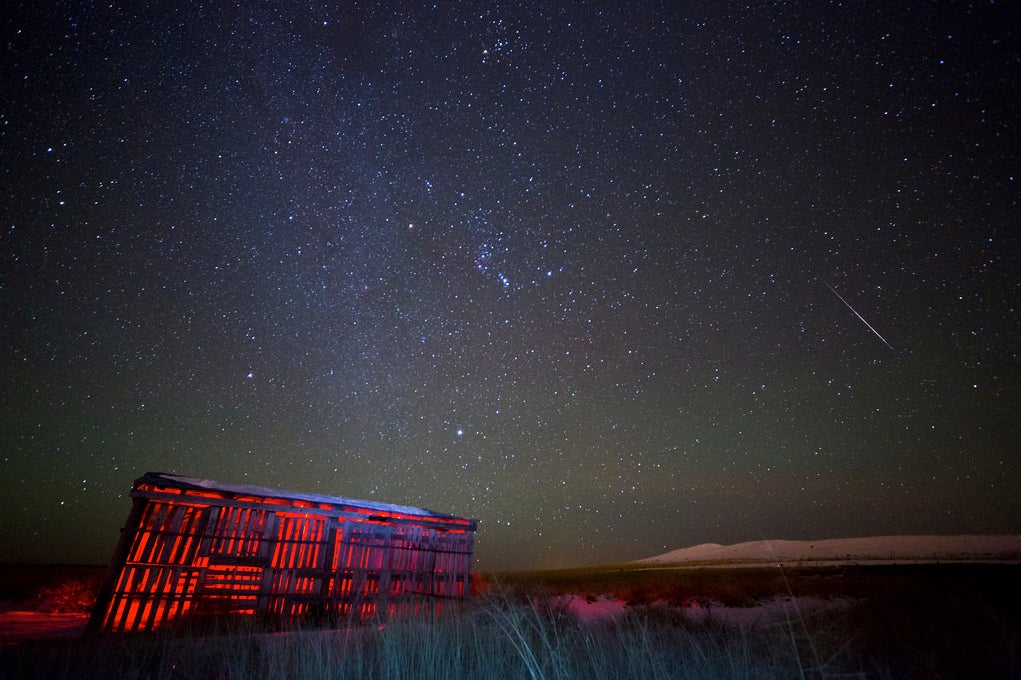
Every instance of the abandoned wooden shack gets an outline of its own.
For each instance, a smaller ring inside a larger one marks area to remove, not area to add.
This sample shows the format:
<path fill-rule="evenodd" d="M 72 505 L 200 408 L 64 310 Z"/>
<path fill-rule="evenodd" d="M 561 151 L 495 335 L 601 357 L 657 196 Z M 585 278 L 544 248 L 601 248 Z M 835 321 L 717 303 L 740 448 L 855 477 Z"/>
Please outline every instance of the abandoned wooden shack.
<path fill-rule="evenodd" d="M 291 620 L 313 612 L 344 620 L 362 620 L 441 611 L 447 604 L 470 597 L 472 550 L 477 521 L 421 509 L 359 500 L 224 483 L 153 472 L 136 479 L 131 493 L 133 503 L 112 560 L 108 581 L 100 593 L 89 626 L 95 630 L 122 632 L 155 630 L 186 615 L 263 615 Z"/>

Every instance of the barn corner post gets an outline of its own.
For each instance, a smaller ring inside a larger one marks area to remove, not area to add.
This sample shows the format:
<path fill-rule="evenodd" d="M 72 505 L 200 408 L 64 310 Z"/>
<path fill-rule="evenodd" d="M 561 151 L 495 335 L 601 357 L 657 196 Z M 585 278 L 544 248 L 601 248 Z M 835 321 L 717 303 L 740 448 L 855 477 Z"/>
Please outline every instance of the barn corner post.
<path fill-rule="evenodd" d="M 103 584 L 99 591 L 88 622 L 86 630 L 90 634 L 98 633 L 104 628 L 107 617 L 112 605 L 114 593 L 139 526 L 140 520 L 143 514 L 146 500 L 133 496 L 131 509 L 120 532 L 118 543 L 111 558 Z"/>

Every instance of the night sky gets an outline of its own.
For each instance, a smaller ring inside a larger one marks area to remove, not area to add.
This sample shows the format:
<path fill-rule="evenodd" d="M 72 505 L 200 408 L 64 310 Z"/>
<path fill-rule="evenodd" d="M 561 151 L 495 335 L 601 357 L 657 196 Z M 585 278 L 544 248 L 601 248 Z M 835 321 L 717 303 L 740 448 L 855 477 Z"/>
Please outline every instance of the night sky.
<path fill-rule="evenodd" d="M 1021 6 L 1015 2 L 507 3 L 239 3 L 19 3 L 4 14 L 0 122 L 0 561 L 107 562 L 129 508 L 131 482 L 148 470 L 425 507 L 481 520 L 475 554 L 480 569 L 559 567 L 642 558 L 694 543 L 900 534 L 1021 532 L 1021 226 L 1018 207 Z"/>

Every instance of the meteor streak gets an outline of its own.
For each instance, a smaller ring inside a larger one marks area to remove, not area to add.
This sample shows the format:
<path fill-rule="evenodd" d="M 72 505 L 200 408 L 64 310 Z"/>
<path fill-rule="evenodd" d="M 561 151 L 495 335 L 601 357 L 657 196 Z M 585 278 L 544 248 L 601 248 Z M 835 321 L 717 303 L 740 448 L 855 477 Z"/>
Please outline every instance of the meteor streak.
<path fill-rule="evenodd" d="M 885 338 L 876 331 L 876 329 L 857 312 L 833 287 L 826 283 L 827 287 L 866 325 L 886 346 L 892 350 L 896 351 Z"/>

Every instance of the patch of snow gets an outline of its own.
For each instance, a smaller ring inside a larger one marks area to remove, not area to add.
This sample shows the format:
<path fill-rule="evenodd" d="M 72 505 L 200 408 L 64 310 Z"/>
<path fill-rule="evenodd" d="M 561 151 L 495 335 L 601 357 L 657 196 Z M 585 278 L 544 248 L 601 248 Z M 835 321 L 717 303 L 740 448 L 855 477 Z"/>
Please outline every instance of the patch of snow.
<path fill-rule="evenodd" d="M 747 607 L 726 606 L 721 603 L 691 601 L 682 606 L 657 601 L 648 607 L 638 607 L 637 611 L 648 609 L 672 609 L 682 614 L 689 620 L 700 622 L 714 621 L 728 625 L 742 627 L 752 626 L 785 625 L 807 618 L 845 609 L 855 604 L 854 600 L 847 598 L 835 598 L 778 596 Z M 611 621 L 635 610 L 623 600 L 604 595 L 593 599 L 578 595 L 562 595 L 551 599 L 550 604 L 564 611 L 584 624 Z"/>
<path fill-rule="evenodd" d="M 572 616 L 585 623 L 590 623 L 596 621 L 603 621 L 616 618 L 624 614 L 627 608 L 625 600 L 617 599 L 602 595 L 594 599 L 575 595 L 562 595 L 551 599 L 551 603 L 554 607 L 561 608 Z"/>
<path fill-rule="evenodd" d="M 681 609 L 687 618 L 698 621 L 713 620 L 736 626 L 745 626 L 787 624 L 809 617 L 846 608 L 854 604 L 854 600 L 843 598 L 830 599 L 815 597 L 788 597 L 778 596 L 747 607 L 730 607 L 718 604 L 693 603 Z"/>

